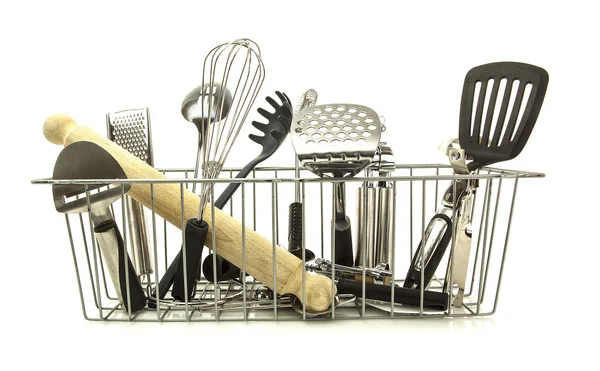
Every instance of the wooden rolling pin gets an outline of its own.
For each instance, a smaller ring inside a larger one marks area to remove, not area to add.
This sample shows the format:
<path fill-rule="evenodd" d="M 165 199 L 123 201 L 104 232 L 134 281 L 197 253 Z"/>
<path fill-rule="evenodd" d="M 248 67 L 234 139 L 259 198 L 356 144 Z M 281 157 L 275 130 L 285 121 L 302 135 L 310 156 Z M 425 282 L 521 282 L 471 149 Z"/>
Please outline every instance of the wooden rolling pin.
<path fill-rule="evenodd" d="M 85 126 L 78 126 L 70 116 L 62 114 L 55 114 L 46 119 L 43 126 L 44 136 L 52 143 L 66 146 L 77 141 L 88 141 L 98 144 L 106 150 L 119 162 L 129 179 L 167 179 L 164 175 L 111 141 Z M 212 217 L 215 219 L 217 253 L 239 267 L 242 267 L 242 230 L 241 223 L 219 209 L 215 209 L 215 215 L 211 213 L 211 205 L 207 204 L 204 213 L 204 220 L 210 225 L 207 239 L 209 246 L 212 241 Z M 245 228 L 246 271 L 267 286 L 273 286 L 273 261 L 272 242 L 249 228 Z M 276 292 L 280 294 L 293 294 L 302 300 L 302 261 L 281 247 L 276 246 Z M 181 211 L 180 184 L 154 184 L 154 204 L 155 212 L 176 227 L 181 228 Z M 328 277 L 306 273 L 306 311 L 316 312 L 326 311 L 332 302 L 332 281 Z M 151 208 L 150 184 L 132 184 L 128 195 L 146 207 Z M 196 217 L 200 201 L 198 196 L 184 189 L 184 221 Z"/>

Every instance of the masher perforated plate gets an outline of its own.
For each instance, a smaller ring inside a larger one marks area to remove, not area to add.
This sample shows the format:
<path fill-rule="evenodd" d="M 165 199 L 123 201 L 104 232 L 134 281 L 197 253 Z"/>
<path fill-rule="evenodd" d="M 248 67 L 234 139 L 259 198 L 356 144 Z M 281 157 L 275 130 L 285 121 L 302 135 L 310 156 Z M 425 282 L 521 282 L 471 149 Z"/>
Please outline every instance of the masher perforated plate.
<path fill-rule="evenodd" d="M 373 110 L 363 105 L 337 103 L 314 106 L 299 111 L 294 117 L 290 133 L 294 148 L 302 165 L 318 175 L 353 175 L 359 172 L 372 161 L 381 137 L 382 127 L 378 114 Z"/>
<path fill-rule="evenodd" d="M 108 138 L 141 160 L 153 166 L 153 160 L 150 131 L 149 112 L 147 108 L 141 109 L 131 109 L 107 114 L 107 120 Z"/>

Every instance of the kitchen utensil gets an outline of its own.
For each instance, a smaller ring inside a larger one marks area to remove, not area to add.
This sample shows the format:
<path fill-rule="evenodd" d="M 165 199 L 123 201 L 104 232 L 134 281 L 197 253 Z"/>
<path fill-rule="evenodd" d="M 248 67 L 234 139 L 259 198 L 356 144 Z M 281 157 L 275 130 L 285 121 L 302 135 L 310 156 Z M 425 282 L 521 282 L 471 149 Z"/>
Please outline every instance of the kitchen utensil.
<path fill-rule="evenodd" d="M 196 161 L 196 165 L 194 169 L 194 178 L 197 178 L 201 159 L 201 151 L 203 147 L 203 141 L 207 134 L 207 127 L 214 122 L 224 119 L 228 114 L 231 108 L 232 102 L 232 96 L 230 91 L 220 83 L 214 82 L 212 83 L 206 83 L 195 88 L 188 93 L 184 98 L 181 105 L 181 112 L 184 118 L 188 121 L 194 123 L 198 130 L 198 143 Z M 197 183 L 192 184 L 192 192 L 195 192 Z"/>
<path fill-rule="evenodd" d="M 125 110 L 106 114 L 107 132 L 108 138 L 153 167 L 153 158 L 152 143 L 149 108 Z M 126 195 L 124 199 L 128 224 L 128 246 L 133 258 L 134 266 L 138 276 L 153 274 L 153 255 L 150 249 L 150 242 L 146 217 L 143 206 Z"/>
<path fill-rule="evenodd" d="M 391 256 L 392 243 L 393 203 L 393 183 L 385 181 L 365 181 L 358 190 L 357 205 L 357 215 L 358 219 L 357 228 L 357 248 L 355 262 L 355 266 L 363 266 L 371 268 L 376 267 L 383 270 L 388 269 Z M 373 162 L 365 170 L 365 177 L 369 178 L 373 176 L 382 177 L 390 176 L 395 169 L 395 161 L 391 148 L 382 142 L 378 146 Z"/>
<path fill-rule="evenodd" d="M 207 81 L 209 85 L 202 93 L 207 95 L 198 99 L 202 101 L 202 117 L 213 117 L 212 106 L 222 110 L 226 96 L 221 93 L 221 100 L 215 103 L 213 98 L 218 97 L 214 92 L 218 89 L 226 88 L 233 92 L 229 111 L 233 113 L 226 116 L 219 114 L 220 120 L 208 125 L 203 125 L 202 179 L 213 179 L 217 178 L 227 157 L 256 98 L 264 79 L 264 66 L 262 62 L 258 46 L 249 39 L 240 39 L 232 42 L 220 45 L 210 51 L 205 60 L 203 68 L 203 87 Z M 202 183 L 198 215 L 195 220 L 189 220 L 186 229 L 193 228 L 195 232 L 190 232 L 189 237 L 194 239 L 190 241 L 186 240 L 186 253 L 181 255 L 173 282 L 172 296 L 178 300 L 185 301 L 194 295 L 195 281 L 200 266 L 203 246 L 205 242 L 202 237 L 207 235 L 208 225 L 202 222 L 202 216 L 206 205 L 213 192 L 213 183 Z M 222 79 L 220 83 L 215 86 L 217 79 Z M 188 241 L 191 246 L 187 248 Z M 206 107 L 208 112 L 204 112 Z"/>
<path fill-rule="evenodd" d="M 288 135 L 291 121 L 292 111 L 289 98 L 283 93 L 276 91 L 277 95 L 283 104 L 280 104 L 270 97 L 266 97 L 267 102 L 276 110 L 273 114 L 264 109 L 258 107 L 258 113 L 268 120 L 268 124 L 263 124 L 255 121 L 251 124 L 265 135 L 259 136 L 252 134 L 248 135 L 251 140 L 261 145 L 263 149 L 259 156 L 252 160 L 237 174 L 236 178 L 244 178 L 259 164 L 273 155 Z M 226 261 L 222 257 L 216 256 L 216 276 L 218 281 L 229 280 L 240 276 L 240 269 L 231 263 Z M 241 183 L 231 183 L 221 194 L 215 202 L 215 207 L 222 209 L 229 201 Z M 213 267 L 213 256 L 209 255 L 205 259 L 202 266 L 206 278 L 211 282 L 215 274 Z M 200 280 L 200 269 L 196 277 Z M 206 275 L 206 269 L 210 272 Z"/>
<path fill-rule="evenodd" d="M 335 274 L 337 278 L 341 278 L 345 277 L 354 279 L 354 278 L 362 276 L 363 272 L 363 268 L 345 266 L 337 264 L 333 265 L 330 261 L 322 258 L 318 258 L 311 262 L 307 262 L 305 266 L 307 270 L 316 273 L 331 276 L 332 266 L 335 268 Z M 386 279 L 389 280 L 392 275 L 390 271 L 377 268 L 365 268 L 364 270 L 367 277 L 382 281 Z"/>
<path fill-rule="evenodd" d="M 289 207 L 288 251 L 293 254 L 302 260 L 303 220 L 303 205 L 301 201 L 301 190 L 300 183 L 295 183 L 295 202 L 291 203 Z M 315 106 L 318 98 L 318 93 L 313 89 L 309 89 L 303 94 L 294 110 L 294 116 L 292 121 L 299 120 L 298 111 L 306 109 Z M 311 250 L 304 248 L 304 255 L 305 261 L 310 261 L 315 258 L 315 254 Z M 300 178 L 299 160 L 297 156 L 295 156 L 295 178 Z"/>
<path fill-rule="evenodd" d="M 377 113 L 368 107 L 352 104 L 331 104 L 327 105 L 319 105 L 298 111 L 298 119 L 292 122 L 291 132 L 292 142 L 301 165 L 319 176 L 326 177 L 341 178 L 346 175 L 351 177 L 365 168 L 372 160 L 378 145 L 382 129 Z M 345 189 L 343 181 L 336 181 L 334 185 L 335 233 L 334 262 L 341 265 L 352 266 L 353 260 L 352 238 L 350 220 L 345 214 Z"/>
<path fill-rule="evenodd" d="M 381 301 L 391 302 L 391 288 L 386 285 L 375 284 L 345 279 L 340 279 L 336 282 L 339 294 L 351 294 L 359 298 L 363 298 L 363 285 L 365 285 L 364 298 Z M 420 306 L 421 296 L 421 291 L 417 289 L 411 289 L 397 286 L 393 288 L 394 292 L 394 303 L 415 306 Z M 424 290 L 423 295 L 423 308 L 442 310 L 447 310 L 448 294 L 441 292 Z"/>
<path fill-rule="evenodd" d="M 89 212 L 94 229 L 95 236 L 101 251 L 120 303 L 125 311 L 134 312 L 145 307 L 146 297 L 133 265 L 125 249 L 121 234 L 109 210 L 109 206 L 129 190 L 130 184 L 125 184 L 92 194 L 88 191 L 102 188 L 108 184 L 88 185 L 64 183 L 51 186 L 56 210 L 62 213 L 78 213 Z M 93 143 L 83 141 L 73 143 L 62 150 L 57 159 L 52 178 L 61 180 L 76 179 L 127 179 L 127 176 L 117 161 L 105 150 Z M 80 195 L 84 197 L 74 198 Z"/>
<path fill-rule="evenodd" d="M 448 153 L 452 166 L 457 174 L 471 174 L 480 167 L 514 158 L 522 151 L 533 129 L 543 102 L 549 79 L 547 72 L 542 68 L 528 64 L 513 62 L 499 62 L 479 66 L 470 70 L 465 77 L 461 102 L 459 128 L 459 138 L 460 148 L 449 146 Z M 453 302 L 453 306 L 458 307 L 462 306 L 471 242 L 471 208 L 477 182 L 470 179 L 454 180 L 444 197 L 443 207 L 457 209 L 456 221 L 453 227 L 443 216 L 436 221 L 445 220 L 446 229 L 454 228 L 453 258 L 449 262 L 444 289 L 447 293 L 454 285 L 458 285 L 458 292 Z M 433 257 L 436 253 L 442 255 L 445 248 L 441 243 L 449 239 L 439 236 L 445 229 L 438 227 L 437 232 L 425 236 L 425 247 L 432 249 L 440 249 L 441 253 L 426 251 L 425 256 Z M 413 259 L 410 272 L 413 287 L 420 287 L 421 274 Z M 437 267 L 438 259 L 430 259 L 430 266 L 426 266 L 427 277 L 423 282 L 427 285 Z M 435 216 L 448 215 L 448 211 L 438 211 Z M 420 260 L 421 253 L 419 248 L 415 256 Z M 458 195 L 455 201 L 451 195 Z"/>
<path fill-rule="evenodd" d="M 302 298 L 303 287 L 302 280 L 303 270 L 302 261 L 283 248 L 273 245 L 271 241 L 247 227 L 243 231 L 240 223 L 222 211 L 207 206 L 204 210 L 204 219 L 209 226 L 207 240 L 216 242 L 208 247 L 215 248 L 219 254 L 238 266 L 242 266 L 242 256 L 241 245 L 245 245 L 246 256 L 245 263 L 247 273 L 274 290 L 278 294 L 292 294 Z M 88 127 L 78 126 L 72 118 L 63 114 L 57 114 L 46 118 L 43 128 L 44 135 L 52 144 L 67 145 L 81 141 L 89 141 L 98 144 L 113 156 L 121 166 L 129 179 L 169 179 L 163 174 Z M 129 195 L 164 219 L 178 228 L 182 228 L 181 221 L 190 219 L 196 215 L 200 204 L 200 198 L 178 184 L 161 182 L 152 185 L 143 182 L 132 184 Z M 332 281 L 326 277 L 308 273 L 305 277 L 306 307 L 308 311 L 318 312 L 329 307 L 336 293 L 335 286 L 332 291 Z M 95 162 L 89 166 L 95 171 L 102 163 Z"/>
<path fill-rule="evenodd" d="M 283 93 L 276 91 L 276 94 L 282 102 L 282 105 L 267 95 L 266 101 L 276 110 L 272 113 L 262 108 L 258 108 L 257 112 L 269 121 L 266 125 L 256 121 L 252 121 L 252 125 L 265 135 L 260 136 L 253 134 L 249 134 L 249 139 L 262 146 L 262 150 L 260 154 L 243 167 L 241 171 L 237 174 L 236 179 L 241 179 L 247 177 L 250 172 L 259 164 L 272 156 L 283 142 L 289 133 L 292 115 L 292 110 L 289 98 Z M 220 205 L 225 206 L 242 183 L 231 183 L 221 194 L 214 205 Z"/>

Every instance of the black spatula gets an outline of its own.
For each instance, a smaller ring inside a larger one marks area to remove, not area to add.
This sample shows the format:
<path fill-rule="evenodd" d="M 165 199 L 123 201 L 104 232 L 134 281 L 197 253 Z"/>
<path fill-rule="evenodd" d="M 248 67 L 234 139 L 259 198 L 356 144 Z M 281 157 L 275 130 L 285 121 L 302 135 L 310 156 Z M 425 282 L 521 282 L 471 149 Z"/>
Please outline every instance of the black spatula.
<path fill-rule="evenodd" d="M 468 72 L 465 78 L 460 109 L 459 138 L 460 146 L 474 160 L 468 164 L 470 172 L 490 164 L 515 158 L 523 149 L 529 138 L 538 117 L 545 95 L 549 79 L 548 73 L 542 68 L 528 64 L 513 62 L 498 62 L 475 67 Z"/>

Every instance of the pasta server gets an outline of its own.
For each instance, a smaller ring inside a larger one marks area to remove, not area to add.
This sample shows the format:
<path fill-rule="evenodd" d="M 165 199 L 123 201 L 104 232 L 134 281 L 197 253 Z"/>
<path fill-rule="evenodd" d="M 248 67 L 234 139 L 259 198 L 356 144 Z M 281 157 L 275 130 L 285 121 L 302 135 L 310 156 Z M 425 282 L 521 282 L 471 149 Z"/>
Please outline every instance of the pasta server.
<path fill-rule="evenodd" d="M 301 165 L 320 177 L 337 178 L 352 177 L 366 167 L 373 161 L 380 139 L 383 128 L 377 113 L 369 107 L 353 104 L 339 104 L 318 105 L 302 109 L 294 117 L 290 133 L 295 151 Z M 353 266 L 353 255 L 351 226 L 350 221 L 345 212 L 345 187 L 343 181 L 336 181 L 334 185 L 334 220 L 335 230 L 334 263 L 346 266 Z"/>

